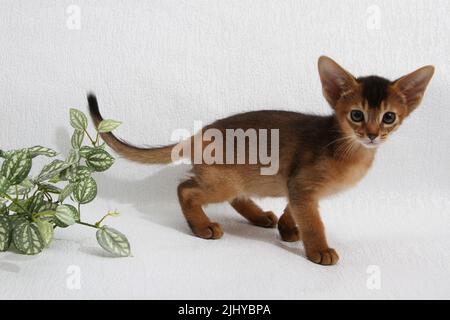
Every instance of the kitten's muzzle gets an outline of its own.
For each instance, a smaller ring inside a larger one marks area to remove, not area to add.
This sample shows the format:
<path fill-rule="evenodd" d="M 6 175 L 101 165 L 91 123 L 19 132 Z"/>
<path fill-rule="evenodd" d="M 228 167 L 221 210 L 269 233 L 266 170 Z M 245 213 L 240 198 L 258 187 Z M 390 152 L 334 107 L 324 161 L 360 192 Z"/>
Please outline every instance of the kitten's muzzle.
<path fill-rule="evenodd" d="M 378 134 L 369 134 L 371 133 L 367 134 L 367 136 L 370 140 L 372 143 L 378 136 Z"/>

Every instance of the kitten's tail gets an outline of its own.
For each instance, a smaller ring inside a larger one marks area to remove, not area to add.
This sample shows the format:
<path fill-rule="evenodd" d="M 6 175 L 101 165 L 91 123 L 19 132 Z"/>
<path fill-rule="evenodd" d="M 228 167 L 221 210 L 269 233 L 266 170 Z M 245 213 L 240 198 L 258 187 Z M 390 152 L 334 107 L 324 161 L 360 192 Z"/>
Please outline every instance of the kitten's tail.
<path fill-rule="evenodd" d="M 100 135 L 105 142 L 115 151 L 127 159 L 140 163 L 151 164 L 166 164 L 172 162 L 172 149 L 176 144 L 166 146 L 147 148 L 138 147 L 127 143 L 117 137 L 113 133 L 109 132 L 107 133 L 100 133 Z M 91 93 L 87 96 L 90 114 L 96 127 L 98 126 L 103 119 L 100 113 L 97 100 L 95 95 Z"/>

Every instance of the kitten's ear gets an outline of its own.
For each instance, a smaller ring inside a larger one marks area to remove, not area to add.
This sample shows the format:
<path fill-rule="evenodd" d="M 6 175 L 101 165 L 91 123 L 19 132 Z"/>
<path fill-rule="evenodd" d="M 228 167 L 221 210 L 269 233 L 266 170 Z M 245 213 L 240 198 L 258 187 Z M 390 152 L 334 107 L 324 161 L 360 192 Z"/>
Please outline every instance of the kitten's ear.
<path fill-rule="evenodd" d="M 411 73 L 400 78 L 393 82 L 393 87 L 395 91 L 399 94 L 403 101 L 408 107 L 408 112 L 412 111 L 419 105 L 424 94 L 426 88 L 434 73 L 434 66 L 425 66 Z"/>
<path fill-rule="evenodd" d="M 337 102 L 342 96 L 353 93 L 357 86 L 357 82 L 354 76 L 340 66 L 334 61 L 330 58 L 325 56 L 321 56 L 318 61 L 318 68 L 323 90 L 323 94 L 326 99 L 331 106 L 335 107 Z"/>

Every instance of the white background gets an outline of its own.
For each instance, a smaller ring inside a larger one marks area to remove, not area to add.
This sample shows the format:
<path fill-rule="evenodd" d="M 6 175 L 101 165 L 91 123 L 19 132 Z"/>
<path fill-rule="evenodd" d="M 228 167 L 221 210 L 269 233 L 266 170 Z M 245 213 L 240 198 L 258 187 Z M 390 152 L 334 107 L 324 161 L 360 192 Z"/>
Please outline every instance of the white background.
<path fill-rule="evenodd" d="M 187 170 L 183 167 L 138 166 L 119 158 L 111 171 L 98 177 L 99 199 L 83 211 L 84 219 L 93 222 L 107 210 L 118 209 L 123 215 L 107 222 L 128 235 L 132 244 L 134 258 L 110 259 L 98 249 L 93 231 L 79 226 L 57 232 L 55 242 L 39 256 L 27 257 L 8 252 L 0 254 L 0 298 L 273 298 L 278 299 L 323 298 L 450 298 L 450 217 L 450 170 L 449 166 L 450 108 L 450 3 L 446 1 L 265 1 L 171 1 L 34 1 L 2 0 L 0 4 L 0 149 L 8 149 L 42 144 L 67 153 L 71 131 L 68 125 L 68 108 L 75 107 L 86 110 L 86 92 L 96 92 L 104 116 L 125 122 L 116 133 L 132 142 L 151 145 L 169 143 L 173 130 L 180 128 L 192 130 L 195 119 L 207 122 L 239 112 L 268 108 L 327 114 L 330 110 L 322 97 L 316 62 L 322 53 L 332 57 L 355 75 L 377 74 L 393 79 L 427 64 L 432 64 L 437 68 L 421 106 L 380 150 L 372 170 L 357 188 L 321 203 L 330 243 L 341 255 L 339 266 L 321 267 L 306 261 L 301 244 L 283 244 L 275 230 L 262 229 L 249 225 L 227 205 L 209 206 L 206 212 L 224 226 L 225 236 L 219 241 L 206 241 L 191 236 L 177 203 L 176 186 Z M 367 286 L 369 265 L 376 265 L 380 272 L 382 288 L 372 291 Z M 81 290 L 72 290 L 66 284 L 70 264 L 80 268 Z M 72 30 L 66 25 L 72 14 L 65 12 L 71 4 L 81 8 L 81 29 Z M 263 200 L 262 205 L 280 215 L 284 200 Z"/>

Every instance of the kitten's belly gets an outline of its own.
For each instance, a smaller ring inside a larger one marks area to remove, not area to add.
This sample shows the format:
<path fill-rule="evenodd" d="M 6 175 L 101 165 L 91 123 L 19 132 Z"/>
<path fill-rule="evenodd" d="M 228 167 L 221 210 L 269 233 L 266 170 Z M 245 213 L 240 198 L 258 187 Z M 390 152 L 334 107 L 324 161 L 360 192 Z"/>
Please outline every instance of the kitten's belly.
<path fill-rule="evenodd" d="M 254 197 L 286 197 L 288 193 L 286 181 L 285 179 L 279 176 L 261 176 L 258 180 L 246 184 L 244 192 L 247 196 Z"/>

